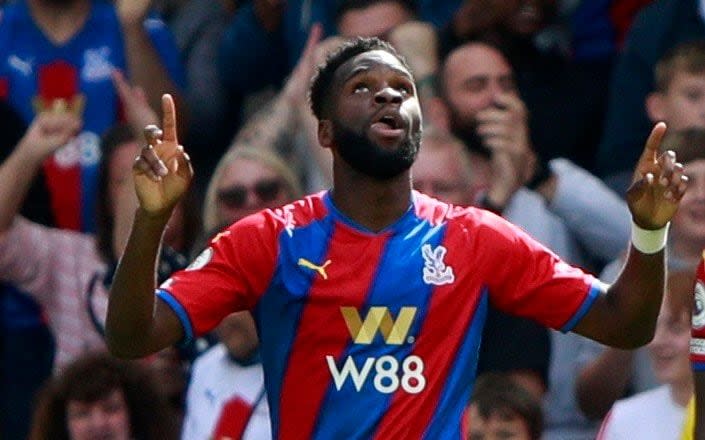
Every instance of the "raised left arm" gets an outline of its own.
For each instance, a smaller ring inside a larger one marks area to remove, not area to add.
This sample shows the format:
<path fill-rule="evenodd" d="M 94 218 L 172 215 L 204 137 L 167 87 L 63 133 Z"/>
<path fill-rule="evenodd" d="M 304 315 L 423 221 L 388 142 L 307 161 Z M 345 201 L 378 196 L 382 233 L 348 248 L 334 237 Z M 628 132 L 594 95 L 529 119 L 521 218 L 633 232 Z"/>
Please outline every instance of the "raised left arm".
<path fill-rule="evenodd" d="M 665 124 L 659 123 L 653 128 L 636 168 L 633 182 L 627 193 L 627 199 L 633 222 L 632 240 L 626 263 L 616 281 L 597 297 L 591 308 L 575 328 L 575 332 L 610 346 L 627 349 L 635 348 L 647 344 L 653 337 L 656 321 L 665 288 L 665 246 L 668 224 L 675 213 L 687 186 L 687 178 L 683 173 L 683 166 L 676 162 L 675 154 L 671 150 L 659 155 L 660 145 L 666 130 Z"/>

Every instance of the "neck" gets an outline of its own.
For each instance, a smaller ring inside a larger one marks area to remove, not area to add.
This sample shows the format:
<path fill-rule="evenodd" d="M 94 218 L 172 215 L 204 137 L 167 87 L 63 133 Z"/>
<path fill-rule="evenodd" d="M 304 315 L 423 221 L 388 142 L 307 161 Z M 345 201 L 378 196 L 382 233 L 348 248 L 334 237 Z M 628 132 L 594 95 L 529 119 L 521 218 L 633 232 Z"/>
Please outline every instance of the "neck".
<path fill-rule="evenodd" d="M 82 27 L 88 17 L 91 7 L 91 1 L 87 0 L 78 0 L 61 5 L 52 4 L 41 0 L 27 0 L 31 16 L 37 25 L 51 41 L 57 44 L 63 44 L 72 38 Z"/>
<path fill-rule="evenodd" d="M 334 189 L 332 195 L 336 207 L 352 220 L 370 230 L 377 232 L 389 226 L 399 219 L 408 209 L 410 200 L 411 182 L 409 171 L 403 172 L 398 176 L 386 181 L 379 181 L 353 170 L 341 160 L 336 160 L 334 164 Z"/>

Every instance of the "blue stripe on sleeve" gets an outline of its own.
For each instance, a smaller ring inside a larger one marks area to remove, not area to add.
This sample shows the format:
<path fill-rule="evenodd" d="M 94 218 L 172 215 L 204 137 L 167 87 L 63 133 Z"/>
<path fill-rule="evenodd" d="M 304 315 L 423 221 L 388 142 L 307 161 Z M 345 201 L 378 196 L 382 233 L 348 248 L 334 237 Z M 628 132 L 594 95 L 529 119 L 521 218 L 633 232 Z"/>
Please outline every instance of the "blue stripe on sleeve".
<path fill-rule="evenodd" d="M 186 344 L 193 340 L 194 336 L 193 327 L 189 317 L 184 307 L 168 292 L 162 289 L 157 289 L 157 297 L 164 301 L 176 314 L 181 323 L 184 330 L 184 338 L 179 344 Z"/>
<path fill-rule="evenodd" d="M 572 330 L 578 323 L 587 313 L 590 309 L 597 297 L 601 294 L 602 290 L 598 281 L 595 281 L 591 287 L 586 298 L 583 303 L 578 310 L 573 316 L 559 331 L 566 333 Z"/>

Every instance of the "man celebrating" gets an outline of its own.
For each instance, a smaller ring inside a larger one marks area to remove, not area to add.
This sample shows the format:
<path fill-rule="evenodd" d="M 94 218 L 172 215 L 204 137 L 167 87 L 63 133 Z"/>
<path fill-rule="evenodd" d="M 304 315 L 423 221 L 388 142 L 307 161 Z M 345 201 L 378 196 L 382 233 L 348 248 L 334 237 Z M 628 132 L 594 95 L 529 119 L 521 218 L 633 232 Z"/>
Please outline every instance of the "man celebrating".
<path fill-rule="evenodd" d="M 664 250 L 667 226 L 688 184 L 673 153 L 656 156 L 666 126 L 657 124 L 647 142 L 628 196 L 634 223 L 632 249 L 620 278 L 609 287 L 562 260 L 517 228 L 485 210 L 451 206 L 411 190 L 410 168 L 420 147 L 421 115 L 412 74 L 391 46 L 376 39 L 358 39 L 342 45 L 318 71 L 311 88 L 311 106 L 317 118 L 320 144 L 334 155 L 334 188 L 277 209 L 263 211 L 239 221 L 216 236 L 208 247 L 185 271 L 179 272 L 155 290 L 154 263 L 166 222 L 193 175 L 187 157 L 176 138 L 174 103 L 167 94 L 163 100 L 163 139 L 154 128 L 133 169 L 140 203 L 127 247 L 113 281 L 107 324 L 108 345 L 115 355 L 136 358 L 210 330 L 232 311 L 251 310 L 258 326 L 274 438 L 459 438 L 462 413 L 472 389 L 479 341 L 488 302 L 508 313 L 531 318 L 547 326 L 567 331 L 571 330 L 610 345 L 626 348 L 643 345 L 651 339 L 664 288 Z"/>

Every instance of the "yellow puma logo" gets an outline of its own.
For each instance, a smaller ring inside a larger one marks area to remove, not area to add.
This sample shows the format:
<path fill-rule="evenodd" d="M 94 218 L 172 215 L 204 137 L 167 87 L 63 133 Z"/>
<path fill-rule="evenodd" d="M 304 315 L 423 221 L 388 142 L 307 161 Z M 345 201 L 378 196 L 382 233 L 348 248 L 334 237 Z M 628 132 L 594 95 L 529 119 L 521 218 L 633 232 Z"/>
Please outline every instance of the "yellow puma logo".
<path fill-rule="evenodd" d="M 298 258 L 298 265 L 314 270 L 320 274 L 323 278 L 323 279 L 327 280 L 328 278 L 325 268 L 331 263 L 331 260 L 327 260 L 323 265 L 318 265 L 304 258 Z"/>

